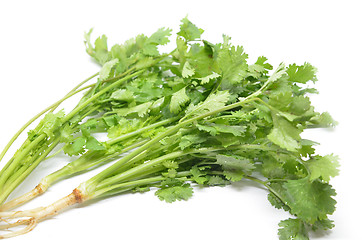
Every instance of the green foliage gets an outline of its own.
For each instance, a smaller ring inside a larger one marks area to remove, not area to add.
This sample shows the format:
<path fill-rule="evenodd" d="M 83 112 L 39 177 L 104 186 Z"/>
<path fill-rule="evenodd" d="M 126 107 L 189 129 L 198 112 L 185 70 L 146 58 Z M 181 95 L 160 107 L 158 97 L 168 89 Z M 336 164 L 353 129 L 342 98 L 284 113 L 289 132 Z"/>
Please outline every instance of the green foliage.
<path fill-rule="evenodd" d="M 200 28 L 197 27 L 185 17 L 185 18 L 181 20 L 182 23 L 180 27 L 180 31 L 177 34 L 180 36 L 184 37 L 185 40 L 190 41 L 200 39 L 201 35 L 201 34 L 205 31 Z"/>
<path fill-rule="evenodd" d="M 191 188 L 190 184 L 184 183 L 182 181 L 174 180 L 165 180 L 162 184 L 162 185 L 159 190 L 158 189 L 155 193 L 159 198 L 159 199 L 169 203 L 174 202 L 178 200 L 187 200 L 192 197 L 193 193 L 193 189 Z"/>
<path fill-rule="evenodd" d="M 216 156 L 217 162 L 217 163 L 221 165 L 224 171 L 225 178 L 233 182 L 238 181 L 242 179 L 244 175 L 250 175 L 255 168 L 255 166 L 251 163 L 249 159 L 245 159 L 237 156 L 232 156 L 222 155 L 220 154 Z"/>
<path fill-rule="evenodd" d="M 180 112 L 182 107 L 186 105 L 190 100 L 186 93 L 186 89 L 185 87 L 181 89 L 173 94 L 171 98 L 170 105 L 170 110 L 171 112 L 176 114 Z"/>
<path fill-rule="evenodd" d="M 98 37 L 93 44 L 90 40 L 92 29 L 85 34 L 86 52 L 101 65 L 97 82 L 88 86 L 88 90 L 70 113 L 49 111 L 33 130 L 29 131 L 27 141 L 14 157 L 14 164 L 0 173 L 0 193 L 11 185 L 11 175 L 26 177 L 22 169 L 42 160 L 42 154 L 53 144 L 64 143 L 64 152 L 70 156 L 80 156 L 58 174 L 59 179 L 92 169 L 112 160 L 113 164 L 82 185 L 89 198 L 104 197 L 127 191 L 144 192 L 156 188 L 155 193 L 160 200 L 171 202 L 192 198 L 194 186 L 223 186 L 246 179 L 262 184 L 269 191 L 268 200 L 275 207 L 289 212 L 295 217 L 280 222 L 279 236 L 281 240 L 293 239 L 306 240 L 310 230 L 330 230 L 334 225 L 328 218 L 335 210 L 335 191 L 328 182 L 338 174 L 338 158 L 333 154 L 322 156 L 317 154 L 315 148 L 316 142 L 300 137 L 307 128 L 333 127 L 337 124 L 329 114 L 316 112 L 308 95 L 318 92 L 309 86 L 316 81 L 316 69 L 308 63 L 301 65 L 281 63 L 275 70 L 263 55 L 251 64 L 246 61 L 248 57 L 242 46 L 232 46 L 230 37 L 224 35 L 221 43 L 213 43 L 201 38 L 203 30 L 184 17 L 176 37 L 175 49 L 169 53 L 159 53 L 159 46 L 170 43 L 171 29 L 161 28 L 148 37 L 142 34 L 109 48 L 106 36 Z M 102 142 L 97 139 L 95 133 L 107 134 L 108 139 Z M 30 144 L 34 144 L 29 152 L 22 152 Z M 0 204 L 7 197 L 0 194 Z"/>
<path fill-rule="evenodd" d="M 318 181 L 311 181 L 307 178 L 304 178 L 296 180 L 291 180 L 287 181 L 284 185 L 286 192 L 284 199 L 290 208 L 292 213 L 305 222 L 313 224 L 318 220 L 322 220 L 327 218 L 327 215 L 334 213 L 336 201 L 332 197 L 336 195 L 335 191 L 329 184 Z"/>
<path fill-rule="evenodd" d="M 318 156 L 320 155 L 315 156 L 307 162 L 306 163 L 306 164 L 310 171 L 310 180 L 314 180 L 318 178 L 320 178 L 325 181 L 329 182 L 331 178 L 337 176 L 339 172 L 338 169 L 339 165 L 338 161 L 338 157 L 332 154 L 324 156 Z"/>
<path fill-rule="evenodd" d="M 289 218 L 291 219 L 284 220 L 279 223 L 280 228 L 278 232 L 279 236 L 280 236 L 279 240 L 307 240 L 309 239 L 307 229 L 304 223 L 304 222 L 299 219 L 293 219 Z"/>

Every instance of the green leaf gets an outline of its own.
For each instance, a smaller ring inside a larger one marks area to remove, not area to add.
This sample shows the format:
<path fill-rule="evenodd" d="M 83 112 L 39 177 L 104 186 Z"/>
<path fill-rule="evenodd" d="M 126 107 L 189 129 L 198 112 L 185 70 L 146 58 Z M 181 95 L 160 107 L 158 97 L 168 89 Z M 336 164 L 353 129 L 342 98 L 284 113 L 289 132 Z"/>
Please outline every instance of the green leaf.
<path fill-rule="evenodd" d="M 105 63 L 104 64 L 99 73 L 99 78 L 101 81 L 106 80 L 109 76 L 112 69 L 119 61 L 118 59 L 113 59 Z"/>
<path fill-rule="evenodd" d="M 243 178 L 245 174 L 250 174 L 255 168 L 254 164 L 249 161 L 251 160 L 235 156 L 230 156 L 218 154 L 217 156 L 216 154 L 217 163 L 221 165 L 224 171 L 224 174 L 227 179 L 231 181 L 239 181 Z"/>
<path fill-rule="evenodd" d="M 191 146 L 197 144 L 195 145 L 205 142 L 207 140 L 206 138 L 199 134 L 193 134 L 191 135 L 186 135 L 182 136 L 180 141 L 179 145 L 181 149 L 182 150 L 183 150 Z"/>
<path fill-rule="evenodd" d="M 186 41 L 191 41 L 196 40 L 201 38 L 201 34 L 205 31 L 200 28 L 198 28 L 191 22 L 186 17 L 180 21 L 183 23 L 180 26 L 180 31 L 176 34 L 183 37 L 184 37 Z"/>
<path fill-rule="evenodd" d="M 326 219 L 327 215 L 331 214 L 335 211 L 335 207 L 336 201 L 331 197 L 336 195 L 335 191 L 329 184 L 318 181 L 310 181 L 308 177 L 296 180 L 290 180 L 283 184 L 287 192 L 284 197 L 285 197 L 284 201 L 287 203 L 291 210 L 291 213 L 296 215 L 297 217 L 306 222 L 312 224 L 318 220 Z"/>
<path fill-rule="evenodd" d="M 299 149 L 299 153 L 304 157 L 310 156 L 315 153 L 315 148 L 312 146 L 317 145 L 318 145 L 318 143 L 310 140 L 305 139 L 301 139 L 301 149 Z"/>
<path fill-rule="evenodd" d="M 216 79 L 216 78 L 220 77 L 220 75 L 216 73 L 213 73 L 209 75 L 201 78 L 196 78 L 201 81 L 201 85 L 202 85 L 206 84 L 210 82 L 210 80 Z"/>
<path fill-rule="evenodd" d="M 79 137 L 74 141 L 69 143 L 64 146 L 64 153 L 70 156 L 78 155 L 84 152 L 84 148 L 86 144 L 87 138 L 82 136 L 80 137 Z"/>
<path fill-rule="evenodd" d="M 245 127 L 244 126 L 240 126 L 221 124 L 217 124 L 211 123 L 213 124 L 206 125 L 202 125 L 198 124 L 196 125 L 199 130 L 208 132 L 211 134 L 209 135 L 216 136 L 217 134 L 224 133 L 229 133 L 235 136 L 242 136 L 246 131 Z"/>
<path fill-rule="evenodd" d="M 225 104 L 229 101 L 230 95 L 228 91 L 217 91 L 217 92 L 210 95 L 209 96 L 205 101 L 201 102 L 197 105 L 190 104 L 186 111 L 186 116 L 196 116 L 201 115 L 207 112 L 210 112 L 214 110 L 219 109 L 225 106 Z"/>
<path fill-rule="evenodd" d="M 299 149 L 301 148 L 300 140 L 300 136 L 301 130 L 296 127 L 291 123 L 283 117 L 279 116 L 278 115 L 274 113 L 272 116 L 274 124 L 273 128 L 269 135 L 267 136 L 269 140 L 283 148 L 287 149 L 287 150 L 295 152 Z"/>
<path fill-rule="evenodd" d="M 292 113 L 296 115 L 301 116 L 307 112 L 311 109 L 311 103 L 309 98 L 305 96 L 295 96 L 290 104 L 289 109 Z"/>
<path fill-rule="evenodd" d="M 309 240 L 308 233 L 305 225 L 303 221 L 299 219 L 293 219 L 289 218 L 289 219 L 281 221 L 278 226 L 282 227 L 278 230 L 278 235 L 280 236 L 279 240 Z"/>
<path fill-rule="evenodd" d="M 290 211 L 290 208 L 278 197 L 280 196 L 284 196 L 285 194 L 285 189 L 283 188 L 283 184 L 279 182 L 274 182 L 269 185 L 270 188 L 274 190 L 268 194 L 268 199 L 272 206 L 273 206 L 278 209 L 283 209 L 286 211 Z M 275 194 L 276 192 L 278 195 L 278 196 Z"/>
<path fill-rule="evenodd" d="M 152 56 L 156 56 L 159 55 L 159 52 L 156 44 L 148 44 L 144 46 L 142 50 L 142 52 L 146 55 Z"/>
<path fill-rule="evenodd" d="M 195 166 L 193 166 L 190 171 L 190 172 L 192 175 L 192 180 L 193 180 L 198 184 L 202 185 L 206 183 L 208 180 L 208 178 L 204 176 L 207 174 L 205 174 L 201 171 L 199 167 Z"/>
<path fill-rule="evenodd" d="M 103 36 L 97 38 L 95 42 L 94 55 L 92 55 L 95 59 L 99 63 L 102 65 L 108 61 L 108 51 L 107 42 L 107 38 L 105 35 L 101 35 Z"/>
<path fill-rule="evenodd" d="M 145 102 L 147 103 L 140 104 L 133 107 L 127 108 L 123 108 L 115 110 L 120 116 L 127 116 L 132 114 L 136 114 L 140 117 L 144 117 L 149 112 L 151 107 L 153 104 L 153 102 Z"/>
<path fill-rule="evenodd" d="M 186 105 L 190 100 L 186 93 L 186 87 L 183 88 L 173 94 L 171 98 L 170 105 L 170 110 L 171 112 L 176 114 L 180 112 L 182 109 L 182 107 Z"/>
<path fill-rule="evenodd" d="M 324 230 L 324 231 L 334 228 L 335 225 L 334 224 L 332 220 L 328 219 L 322 219 L 324 220 L 319 220 L 315 222 L 312 226 L 312 230 L 314 231 L 319 230 Z"/>
<path fill-rule="evenodd" d="M 129 102 L 132 102 L 134 100 L 134 96 L 132 92 L 126 89 L 120 89 L 114 92 L 113 92 L 110 98 L 114 100 Z"/>
<path fill-rule="evenodd" d="M 240 84 L 242 80 L 246 77 L 248 69 L 248 64 L 247 66 L 246 60 L 248 56 L 244 52 L 243 47 L 239 46 L 236 47 L 227 45 L 224 43 L 225 47 L 218 53 L 217 60 L 218 65 L 221 71 L 222 79 L 221 86 L 222 84 L 222 89 L 230 89 L 231 86 L 235 84 Z"/>
<path fill-rule="evenodd" d="M 92 137 L 87 138 L 86 145 L 86 147 L 88 150 L 99 151 L 107 149 L 95 138 L 91 136 Z"/>
<path fill-rule="evenodd" d="M 54 137 L 55 135 L 55 131 L 57 131 L 60 126 L 61 128 L 62 123 L 62 119 L 65 115 L 64 111 L 62 110 L 55 114 L 51 112 L 46 114 L 44 118 L 40 121 L 41 129 L 39 129 L 39 132 L 43 132 L 49 137 Z"/>
<path fill-rule="evenodd" d="M 39 123 L 36 127 L 35 129 L 29 131 L 28 133 L 28 137 L 30 141 L 32 141 L 38 136 L 44 133 L 45 135 L 46 133 L 47 137 L 52 138 L 61 131 L 60 127 L 62 126 L 62 119 L 65 115 L 64 111 L 62 110 L 55 114 L 52 112 L 47 113 L 44 117 Z"/>
<path fill-rule="evenodd" d="M 60 131 L 60 142 L 65 143 L 71 142 L 73 139 L 73 135 L 72 137 L 73 131 L 69 124 L 66 124 Z"/>
<path fill-rule="evenodd" d="M 147 43 L 153 43 L 159 45 L 164 45 L 168 43 L 169 42 L 169 38 L 167 38 L 171 35 L 172 29 L 160 28 L 147 39 Z"/>
<path fill-rule="evenodd" d="M 284 111 L 288 111 L 290 105 L 293 100 L 293 95 L 292 91 L 284 91 L 282 92 L 277 92 L 273 94 L 270 95 L 269 99 L 268 104 L 279 110 Z"/>
<path fill-rule="evenodd" d="M 165 161 L 162 163 L 164 167 L 169 168 L 177 169 L 179 166 L 177 162 L 168 160 L 169 161 Z"/>
<path fill-rule="evenodd" d="M 285 64 L 283 63 L 281 63 L 274 72 L 271 76 L 270 75 L 268 82 L 269 80 L 272 84 L 273 83 L 280 81 L 283 81 L 285 78 L 284 77 L 286 74 L 287 69 L 285 68 Z"/>
<path fill-rule="evenodd" d="M 187 200 L 192 197 L 193 193 L 193 189 L 191 188 L 190 184 L 184 184 L 181 186 L 175 186 L 158 189 L 155 194 L 160 198 L 158 199 L 165 201 L 169 203 L 175 202 L 177 200 Z"/>
<path fill-rule="evenodd" d="M 207 183 L 206 184 L 210 186 L 224 186 L 230 184 L 230 182 L 219 176 L 210 176 Z"/>
<path fill-rule="evenodd" d="M 338 162 L 338 157 L 332 154 L 324 156 L 318 156 L 320 155 L 315 156 L 310 160 L 305 162 L 307 165 L 310 171 L 310 180 L 314 180 L 320 177 L 321 177 L 321 179 L 327 182 L 333 177 L 337 176 L 339 172 L 338 167 L 340 166 Z"/>
<path fill-rule="evenodd" d="M 311 118 L 310 122 L 315 126 L 313 127 L 318 127 L 329 128 L 334 127 L 338 124 L 331 116 L 328 112 L 324 112 L 321 114 L 317 114 Z"/>
<path fill-rule="evenodd" d="M 91 34 L 93 30 L 93 29 L 92 27 L 89 31 L 84 33 L 84 37 L 85 41 L 84 41 L 86 48 L 86 52 L 91 56 L 95 55 L 94 54 L 94 48 L 91 42 L 90 37 L 91 39 Z"/>
<path fill-rule="evenodd" d="M 185 62 L 185 63 L 182 70 L 182 77 L 184 78 L 188 78 L 194 75 L 195 71 L 195 69 L 191 66 L 189 62 Z"/>
<path fill-rule="evenodd" d="M 315 82 L 317 81 L 316 76 L 317 69 L 308 63 L 303 64 L 305 65 L 298 66 L 295 64 L 289 65 L 288 70 L 287 68 L 287 73 L 289 77 L 289 81 L 306 84 L 309 81 Z"/>

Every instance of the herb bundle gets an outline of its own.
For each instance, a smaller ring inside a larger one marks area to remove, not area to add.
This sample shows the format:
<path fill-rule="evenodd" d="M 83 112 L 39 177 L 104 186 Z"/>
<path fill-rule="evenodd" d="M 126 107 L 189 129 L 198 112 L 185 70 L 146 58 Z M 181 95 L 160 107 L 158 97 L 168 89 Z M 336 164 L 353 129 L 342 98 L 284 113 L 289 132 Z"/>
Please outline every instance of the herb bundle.
<path fill-rule="evenodd" d="M 292 64 L 288 66 L 282 63 L 274 70 L 265 57 L 259 57 L 253 65 L 247 62 L 248 57 L 241 46 L 232 46 L 229 37 L 224 35 L 222 43 L 215 44 L 201 38 L 203 31 L 184 17 L 176 37 L 176 48 L 169 53 L 159 54 L 158 46 L 169 43 L 170 29 L 161 28 L 149 37 L 141 35 L 108 49 L 106 36 L 100 36 L 93 45 L 90 40 L 91 31 L 85 34 L 86 51 L 102 66 L 100 72 L 80 84 L 62 99 L 36 116 L 20 130 L 19 134 L 33 121 L 43 114 L 47 113 L 36 128 L 28 132 L 28 138 L 0 172 L 0 207 L 1 229 L 8 229 L 25 224 L 25 229 L 2 235 L 0 238 L 11 237 L 31 231 L 38 222 L 72 205 L 90 200 L 128 192 L 142 192 L 156 189 L 155 194 L 162 200 L 169 202 L 188 199 L 193 195 L 193 186 L 224 186 L 237 181 L 247 180 L 259 183 L 269 192 L 268 199 L 272 205 L 290 212 L 293 217 L 280 222 L 279 239 L 308 239 L 308 232 L 312 230 L 325 230 L 333 228 L 333 222 L 328 218 L 335 210 L 335 192 L 329 183 L 330 179 L 338 174 L 337 157 L 332 154 L 324 156 L 316 154 L 314 147 L 317 143 L 301 137 L 303 131 L 310 128 L 333 127 L 335 123 L 329 114 L 316 112 L 307 95 L 318 93 L 310 84 L 316 81 L 316 69 L 308 63 L 301 65 Z M 109 167 L 82 183 L 67 196 L 47 207 L 21 211 L 7 211 L 37 196 L 57 181 L 93 169 L 110 161 L 114 162 Z M 63 168 L 45 177 L 34 190 L 6 203 L 6 198 L 30 173 L 43 160 L 49 158 L 48 154 L 59 144 L 66 155 L 79 157 Z M 62 101 L 81 91 L 87 91 L 71 113 L 55 112 Z M 94 133 L 108 134 L 108 140 L 103 142 L 96 139 Z M 1 154 L 1 159 L 11 144 L 15 141 L 17 134 Z M 97 77 L 96 83 L 84 86 L 89 80 Z"/>

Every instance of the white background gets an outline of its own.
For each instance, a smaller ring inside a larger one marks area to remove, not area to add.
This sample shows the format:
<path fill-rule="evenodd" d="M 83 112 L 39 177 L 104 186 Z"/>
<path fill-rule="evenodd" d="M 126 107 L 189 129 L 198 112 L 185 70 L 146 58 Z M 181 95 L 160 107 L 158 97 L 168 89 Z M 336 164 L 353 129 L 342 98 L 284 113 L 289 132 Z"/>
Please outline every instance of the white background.
<path fill-rule="evenodd" d="M 263 1 L 259 0 L 249 1 L 156 1 L 73 1 L 15 1 L 0 1 L 0 149 L 4 146 L 14 133 L 32 116 L 61 97 L 80 81 L 99 70 L 84 50 L 83 33 L 94 26 L 94 35 L 107 34 L 110 44 L 123 41 L 140 33 L 150 34 L 160 27 L 169 27 L 177 31 L 181 19 L 187 15 L 197 26 L 205 29 L 204 38 L 214 42 L 220 42 L 222 33 L 231 36 L 234 45 L 243 45 L 252 60 L 261 55 L 265 55 L 274 66 L 281 62 L 302 64 L 306 61 L 317 67 L 319 81 L 316 85 L 321 95 L 311 98 L 319 111 L 329 111 L 339 124 L 335 131 L 319 131 L 307 132 L 305 136 L 321 143 L 317 151 L 321 154 L 335 153 L 340 156 L 340 175 L 331 181 L 337 192 L 337 209 L 332 218 L 337 226 L 326 235 L 314 234 L 310 239 L 360 239 L 361 205 L 359 178 L 361 170 L 361 73 L 362 39 L 361 34 L 362 14 L 360 1 Z M 152 193 L 123 195 L 74 208 L 40 224 L 33 232 L 16 239 L 91 239 L 246 239 L 250 240 L 277 239 L 278 222 L 289 217 L 288 213 L 272 208 L 266 199 L 267 191 L 250 183 L 246 182 L 223 188 L 198 189 L 190 201 L 167 204 L 158 200 Z M 68 193 L 89 175 L 84 175 L 53 186 L 42 198 L 24 207 L 32 207 L 45 205 Z M 47 173 L 66 163 L 67 159 L 58 159 L 60 163 L 44 162 L 13 196 L 31 189 Z"/>

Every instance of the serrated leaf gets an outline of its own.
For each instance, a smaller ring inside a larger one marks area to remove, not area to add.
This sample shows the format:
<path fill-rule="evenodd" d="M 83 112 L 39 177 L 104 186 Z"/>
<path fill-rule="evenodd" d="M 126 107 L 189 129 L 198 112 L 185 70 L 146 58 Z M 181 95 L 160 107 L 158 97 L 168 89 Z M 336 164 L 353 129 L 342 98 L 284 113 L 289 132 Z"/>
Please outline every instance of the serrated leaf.
<path fill-rule="evenodd" d="M 169 42 L 169 38 L 168 38 L 171 34 L 172 29 L 160 28 L 147 39 L 148 44 L 149 43 L 153 43 L 159 45 L 163 45 L 168 43 Z"/>
<path fill-rule="evenodd" d="M 196 125 L 199 130 L 208 132 L 211 134 L 209 135 L 216 136 L 217 134 L 224 133 L 229 133 L 235 136 L 242 136 L 245 132 L 246 130 L 244 126 L 231 125 L 221 124 L 217 124 L 211 123 L 213 124 L 206 125 L 202 125 L 198 124 Z"/>
<path fill-rule="evenodd" d="M 291 213 L 296 215 L 297 217 L 306 222 L 312 224 L 320 219 L 326 219 L 328 215 L 334 213 L 336 201 L 331 197 L 336 195 L 335 191 L 329 184 L 318 181 L 310 181 L 308 177 L 296 180 L 289 180 L 283 185 L 287 192 L 284 197 L 284 200 L 291 209 Z"/>
<path fill-rule="evenodd" d="M 184 184 L 181 186 L 175 186 L 158 189 L 155 194 L 157 195 L 159 199 L 167 202 L 170 203 L 174 202 L 178 200 L 187 200 L 192 197 L 193 193 L 193 189 L 191 188 L 190 184 Z"/>
<path fill-rule="evenodd" d="M 186 61 L 182 69 L 182 77 L 184 78 L 188 78 L 194 75 L 195 74 L 195 70 L 188 61 Z"/>
<path fill-rule="evenodd" d="M 220 75 L 216 73 L 213 73 L 209 75 L 201 78 L 196 78 L 201 81 L 201 85 L 202 85 L 206 84 L 210 82 L 210 80 L 216 79 L 216 78 L 220 77 Z"/>
<path fill-rule="evenodd" d="M 72 141 L 73 139 L 73 131 L 69 124 L 66 124 L 60 131 L 60 139 L 59 141 L 63 143 L 67 143 Z"/>
<path fill-rule="evenodd" d="M 224 186 L 230 184 L 230 182 L 226 180 L 219 176 L 210 176 L 206 184 L 212 186 Z"/>
<path fill-rule="evenodd" d="M 315 156 L 310 160 L 305 162 L 307 165 L 310 171 L 310 180 L 314 180 L 320 177 L 321 177 L 321 179 L 328 182 L 331 178 L 337 176 L 339 172 L 338 167 L 340 166 L 338 162 L 338 157 L 332 154 L 324 156 L 318 156 L 320 155 Z"/>
<path fill-rule="evenodd" d="M 84 148 L 86 144 L 87 138 L 82 136 L 83 137 L 79 137 L 72 142 L 65 145 L 63 149 L 65 154 L 69 155 L 70 156 L 78 155 L 84 152 Z"/>
<path fill-rule="evenodd" d="M 134 99 L 133 93 L 130 91 L 126 89 L 120 89 L 114 92 L 113 92 L 110 98 L 114 100 L 129 102 L 132 102 Z"/>
<path fill-rule="evenodd" d="M 94 48 L 94 52 L 93 56 L 95 59 L 97 61 L 102 65 L 107 62 L 108 58 L 108 51 L 107 42 L 107 38 L 105 35 L 101 35 L 103 36 L 97 38 L 95 41 Z"/>
<path fill-rule="evenodd" d="M 280 79 L 284 79 L 283 77 L 285 76 L 287 71 L 285 67 L 285 64 L 283 63 L 282 62 L 270 77 L 268 81 L 270 81 L 272 83 L 279 81 Z"/>
<path fill-rule="evenodd" d="M 314 124 L 315 127 L 322 127 L 327 128 L 334 127 L 338 124 L 332 117 L 328 112 L 324 112 L 320 114 L 317 114 L 311 118 L 310 122 Z"/>
<path fill-rule="evenodd" d="M 116 112 L 121 116 L 127 116 L 132 114 L 136 114 L 140 117 L 144 117 L 150 110 L 151 105 L 152 107 L 153 102 L 148 102 L 141 104 L 134 106 L 135 107 L 117 109 Z"/>
<path fill-rule="evenodd" d="M 278 230 L 279 240 L 309 240 L 308 233 L 305 225 L 303 221 L 299 219 L 293 219 L 289 218 L 289 219 L 281 221 L 279 224 L 280 229 Z"/>
<path fill-rule="evenodd" d="M 181 20 L 182 24 L 180 26 L 180 31 L 176 34 L 183 37 L 184 37 L 186 41 L 191 41 L 196 40 L 201 38 L 201 34 L 205 31 L 200 28 L 197 27 L 185 17 L 185 18 Z"/>
<path fill-rule="evenodd" d="M 193 180 L 197 183 L 202 185 L 206 183 L 208 180 L 207 176 L 206 178 L 205 176 L 204 172 L 203 174 L 199 167 L 195 166 L 193 166 L 190 171 L 190 172 L 192 175 L 192 180 Z"/>
<path fill-rule="evenodd" d="M 231 181 L 237 181 L 241 180 L 244 176 L 246 174 L 250 174 L 255 168 L 254 164 L 249 161 L 251 160 L 242 158 L 235 156 L 230 156 L 218 154 L 216 157 L 217 163 L 221 165 L 224 171 L 224 174 L 227 179 Z"/>
<path fill-rule="evenodd" d="M 191 135 L 186 135 L 182 136 L 180 141 L 179 145 L 181 149 L 182 150 L 183 150 L 191 146 L 197 144 L 195 145 L 202 143 L 208 140 L 199 134 L 189 134 Z"/>
<path fill-rule="evenodd" d="M 88 150 L 97 151 L 105 150 L 106 148 L 95 138 L 91 136 L 92 137 L 87 138 L 86 143 L 86 147 Z"/>
<path fill-rule="evenodd" d="M 317 81 L 316 76 L 317 69 L 308 63 L 303 64 L 305 65 L 298 66 L 295 64 L 289 65 L 288 70 L 287 68 L 287 73 L 289 77 L 289 81 L 306 84 L 309 81 L 315 82 Z"/>
<path fill-rule="evenodd" d="M 179 113 L 181 111 L 182 107 L 186 105 L 190 100 L 186 93 L 186 87 L 183 88 L 173 94 L 171 98 L 170 105 L 170 111 L 175 114 Z"/>
<path fill-rule="evenodd" d="M 196 116 L 204 114 L 204 113 L 212 111 L 223 107 L 229 101 L 230 95 L 228 91 L 217 91 L 217 92 L 210 95 L 209 96 L 206 100 L 196 105 L 190 104 L 186 111 L 186 116 Z"/>
<path fill-rule="evenodd" d="M 109 76 L 112 69 L 118 62 L 120 60 L 116 59 L 113 59 L 105 63 L 104 64 L 99 73 L 99 78 L 101 81 L 106 80 Z"/>
<path fill-rule="evenodd" d="M 300 137 L 301 130 L 296 127 L 291 123 L 283 117 L 279 116 L 278 115 L 274 113 L 272 116 L 274 124 L 273 128 L 269 135 L 267 136 L 269 140 L 283 148 L 287 149 L 287 150 L 295 152 L 299 149 L 301 148 L 300 142 L 299 142 L 301 138 Z"/>

